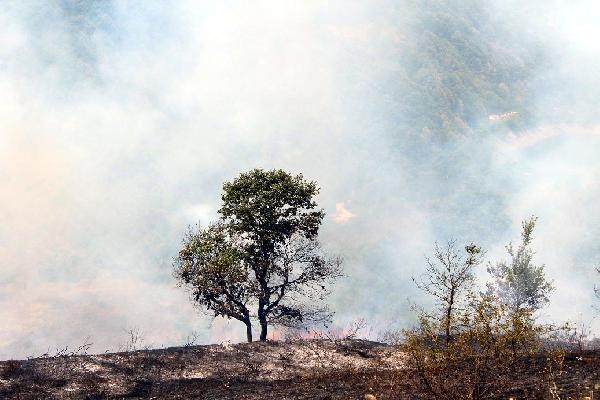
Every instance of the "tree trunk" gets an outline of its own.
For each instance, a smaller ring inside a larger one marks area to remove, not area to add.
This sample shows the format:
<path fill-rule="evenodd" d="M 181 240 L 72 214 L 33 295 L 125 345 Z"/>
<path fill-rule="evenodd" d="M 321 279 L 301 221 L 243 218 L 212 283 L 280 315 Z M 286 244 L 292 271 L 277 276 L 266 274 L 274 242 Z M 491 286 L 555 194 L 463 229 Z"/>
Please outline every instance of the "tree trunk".
<path fill-rule="evenodd" d="M 260 341 L 265 341 L 267 340 L 268 326 L 267 320 L 264 311 L 259 310 L 259 311 L 258 315 L 261 328 L 260 339 Z"/>
<path fill-rule="evenodd" d="M 253 340 L 252 326 L 250 321 L 246 321 L 245 324 L 246 324 L 247 342 L 252 342 Z"/>
<path fill-rule="evenodd" d="M 260 320 L 261 330 L 260 337 L 260 341 L 265 341 L 267 340 L 268 326 L 266 319 L 266 318 Z"/>
<path fill-rule="evenodd" d="M 447 309 L 445 325 L 445 340 L 446 346 L 448 346 L 450 342 L 450 330 L 452 311 L 451 307 L 448 307 Z"/>
<path fill-rule="evenodd" d="M 266 341 L 267 339 L 268 328 L 266 320 L 263 324 L 261 321 L 261 328 L 260 341 Z"/>
<path fill-rule="evenodd" d="M 451 339 L 450 335 L 451 333 L 451 326 L 452 314 L 454 303 L 455 290 L 456 289 L 452 288 L 450 294 L 450 298 L 446 311 L 445 331 L 446 339 L 446 346 L 448 347 L 449 344 Z"/>

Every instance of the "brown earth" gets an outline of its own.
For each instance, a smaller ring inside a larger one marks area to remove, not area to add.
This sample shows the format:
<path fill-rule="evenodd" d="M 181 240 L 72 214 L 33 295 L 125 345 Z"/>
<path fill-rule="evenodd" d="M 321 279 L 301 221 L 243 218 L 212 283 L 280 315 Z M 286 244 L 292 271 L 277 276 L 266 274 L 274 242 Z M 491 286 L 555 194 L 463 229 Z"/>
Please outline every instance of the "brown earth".
<path fill-rule="evenodd" d="M 415 397 L 410 391 L 408 382 L 415 377 L 405 365 L 405 355 L 396 347 L 380 343 L 360 340 L 310 340 L 293 342 L 274 342 L 227 345 L 196 346 L 95 355 L 54 357 L 0 362 L 0 398 L 5 399 L 365 399 L 365 395 L 372 394 L 378 399 L 410 399 Z M 567 355 L 563 372 L 557 378 L 558 391 L 562 398 L 582 399 L 594 390 L 600 399 L 600 352 L 586 352 Z M 527 374 L 533 379 L 538 372 L 533 370 L 523 374 L 524 379 L 516 384 L 510 396 L 517 398 L 548 398 L 545 393 L 528 392 Z"/>

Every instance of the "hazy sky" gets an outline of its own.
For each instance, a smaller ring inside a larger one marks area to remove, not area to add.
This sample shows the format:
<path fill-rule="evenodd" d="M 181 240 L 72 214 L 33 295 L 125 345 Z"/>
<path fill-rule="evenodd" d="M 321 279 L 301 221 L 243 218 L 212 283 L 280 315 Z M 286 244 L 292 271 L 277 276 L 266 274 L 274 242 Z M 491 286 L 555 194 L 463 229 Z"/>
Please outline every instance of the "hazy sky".
<path fill-rule="evenodd" d="M 126 330 L 136 327 L 145 333 L 147 345 L 178 345 L 195 329 L 204 342 L 243 338 L 243 326 L 202 318 L 173 280 L 170 265 L 188 225 L 213 219 L 218 208 L 222 183 L 253 167 L 282 168 L 317 181 L 322 189 L 318 201 L 327 213 L 321 237 L 325 247 L 345 257 L 346 273 L 330 299 L 340 327 L 357 317 L 366 317 L 376 330 L 391 323 L 399 327 L 410 323 L 409 300 L 420 301 L 409 277 L 419 273 L 436 240 L 478 241 L 487 248 L 490 261 L 503 257 L 503 245 L 519 236 L 520 221 L 534 214 L 540 216 L 534 243 L 538 263 L 545 263 L 558 288 L 545 314 L 554 319 L 592 319 L 594 268 L 600 261 L 600 123 L 596 115 L 600 96 L 600 8 L 595 1 L 482 2 L 495 25 L 523 40 L 522 47 L 539 46 L 547 56 L 531 80 L 533 122 L 526 130 L 490 133 L 494 125 L 438 147 L 419 165 L 412 154 L 430 149 L 415 149 L 397 126 L 411 125 L 410 115 L 389 111 L 390 97 L 404 98 L 406 87 L 390 78 L 398 65 L 414 62 L 405 50 L 419 18 L 414 1 L 89 1 L 0 1 L 0 344 L 0 359 L 38 354 L 65 345 L 77 346 L 88 335 L 98 352 L 116 348 L 126 340 Z M 450 162 L 457 173 L 443 174 Z"/>

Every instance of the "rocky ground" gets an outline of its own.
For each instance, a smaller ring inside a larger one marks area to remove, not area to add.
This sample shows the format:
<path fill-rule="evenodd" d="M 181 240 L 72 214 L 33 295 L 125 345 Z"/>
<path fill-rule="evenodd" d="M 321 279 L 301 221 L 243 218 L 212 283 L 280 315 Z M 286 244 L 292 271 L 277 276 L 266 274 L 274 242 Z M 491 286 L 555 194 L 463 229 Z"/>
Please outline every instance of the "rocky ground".
<path fill-rule="evenodd" d="M 413 398 L 406 384 L 412 372 L 405 368 L 405 356 L 398 348 L 381 343 L 359 340 L 312 340 L 293 342 L 275 342 L 227 345 L 196 346 L 85 356 L 67 356 L 0 362 L 0 399 L 237 399 L 364 399 L 373 394 L 378 399 Z M 595 388 L 600 395 L 600 355 L 594 351 L 566 357 L 565 372 L 558 381 L 561 393 L 570 393 L 571 398 L 583 398 Z"/>

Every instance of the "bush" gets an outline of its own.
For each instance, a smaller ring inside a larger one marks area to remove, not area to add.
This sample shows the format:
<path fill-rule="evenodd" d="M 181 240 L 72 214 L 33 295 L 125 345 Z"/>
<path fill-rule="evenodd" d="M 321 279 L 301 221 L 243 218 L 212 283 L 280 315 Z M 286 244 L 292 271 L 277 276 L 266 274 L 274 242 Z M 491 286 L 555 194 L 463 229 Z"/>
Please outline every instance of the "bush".
<path fill-rule="evenodd" d="M 549 349 L 542 346 L 545 337 L 556 330 L 551 326 L 535 325 L 529 313 L 525 311 L 516 313 L 495 297 L 482 295 L 471 304 L 467 313 L 463 316 L 460 329 L 447 341 L 443 333 L 444 329 L 438 321 L 422 314 L 417 329 L 405 332 L 405 349 L 408 354 L 408 365 L 414 372 L 412 390 L 418 398 L 451 399 L 484 399 L 499 398 L 519 386 L 519 382 L 527 374 L 523 374 L 524 369 L 538 371 L 534 385 L 539 390 L 550 390 L 555 371 L 559 370 L 562 362 L 563 354 L 562 349 Z"/>

